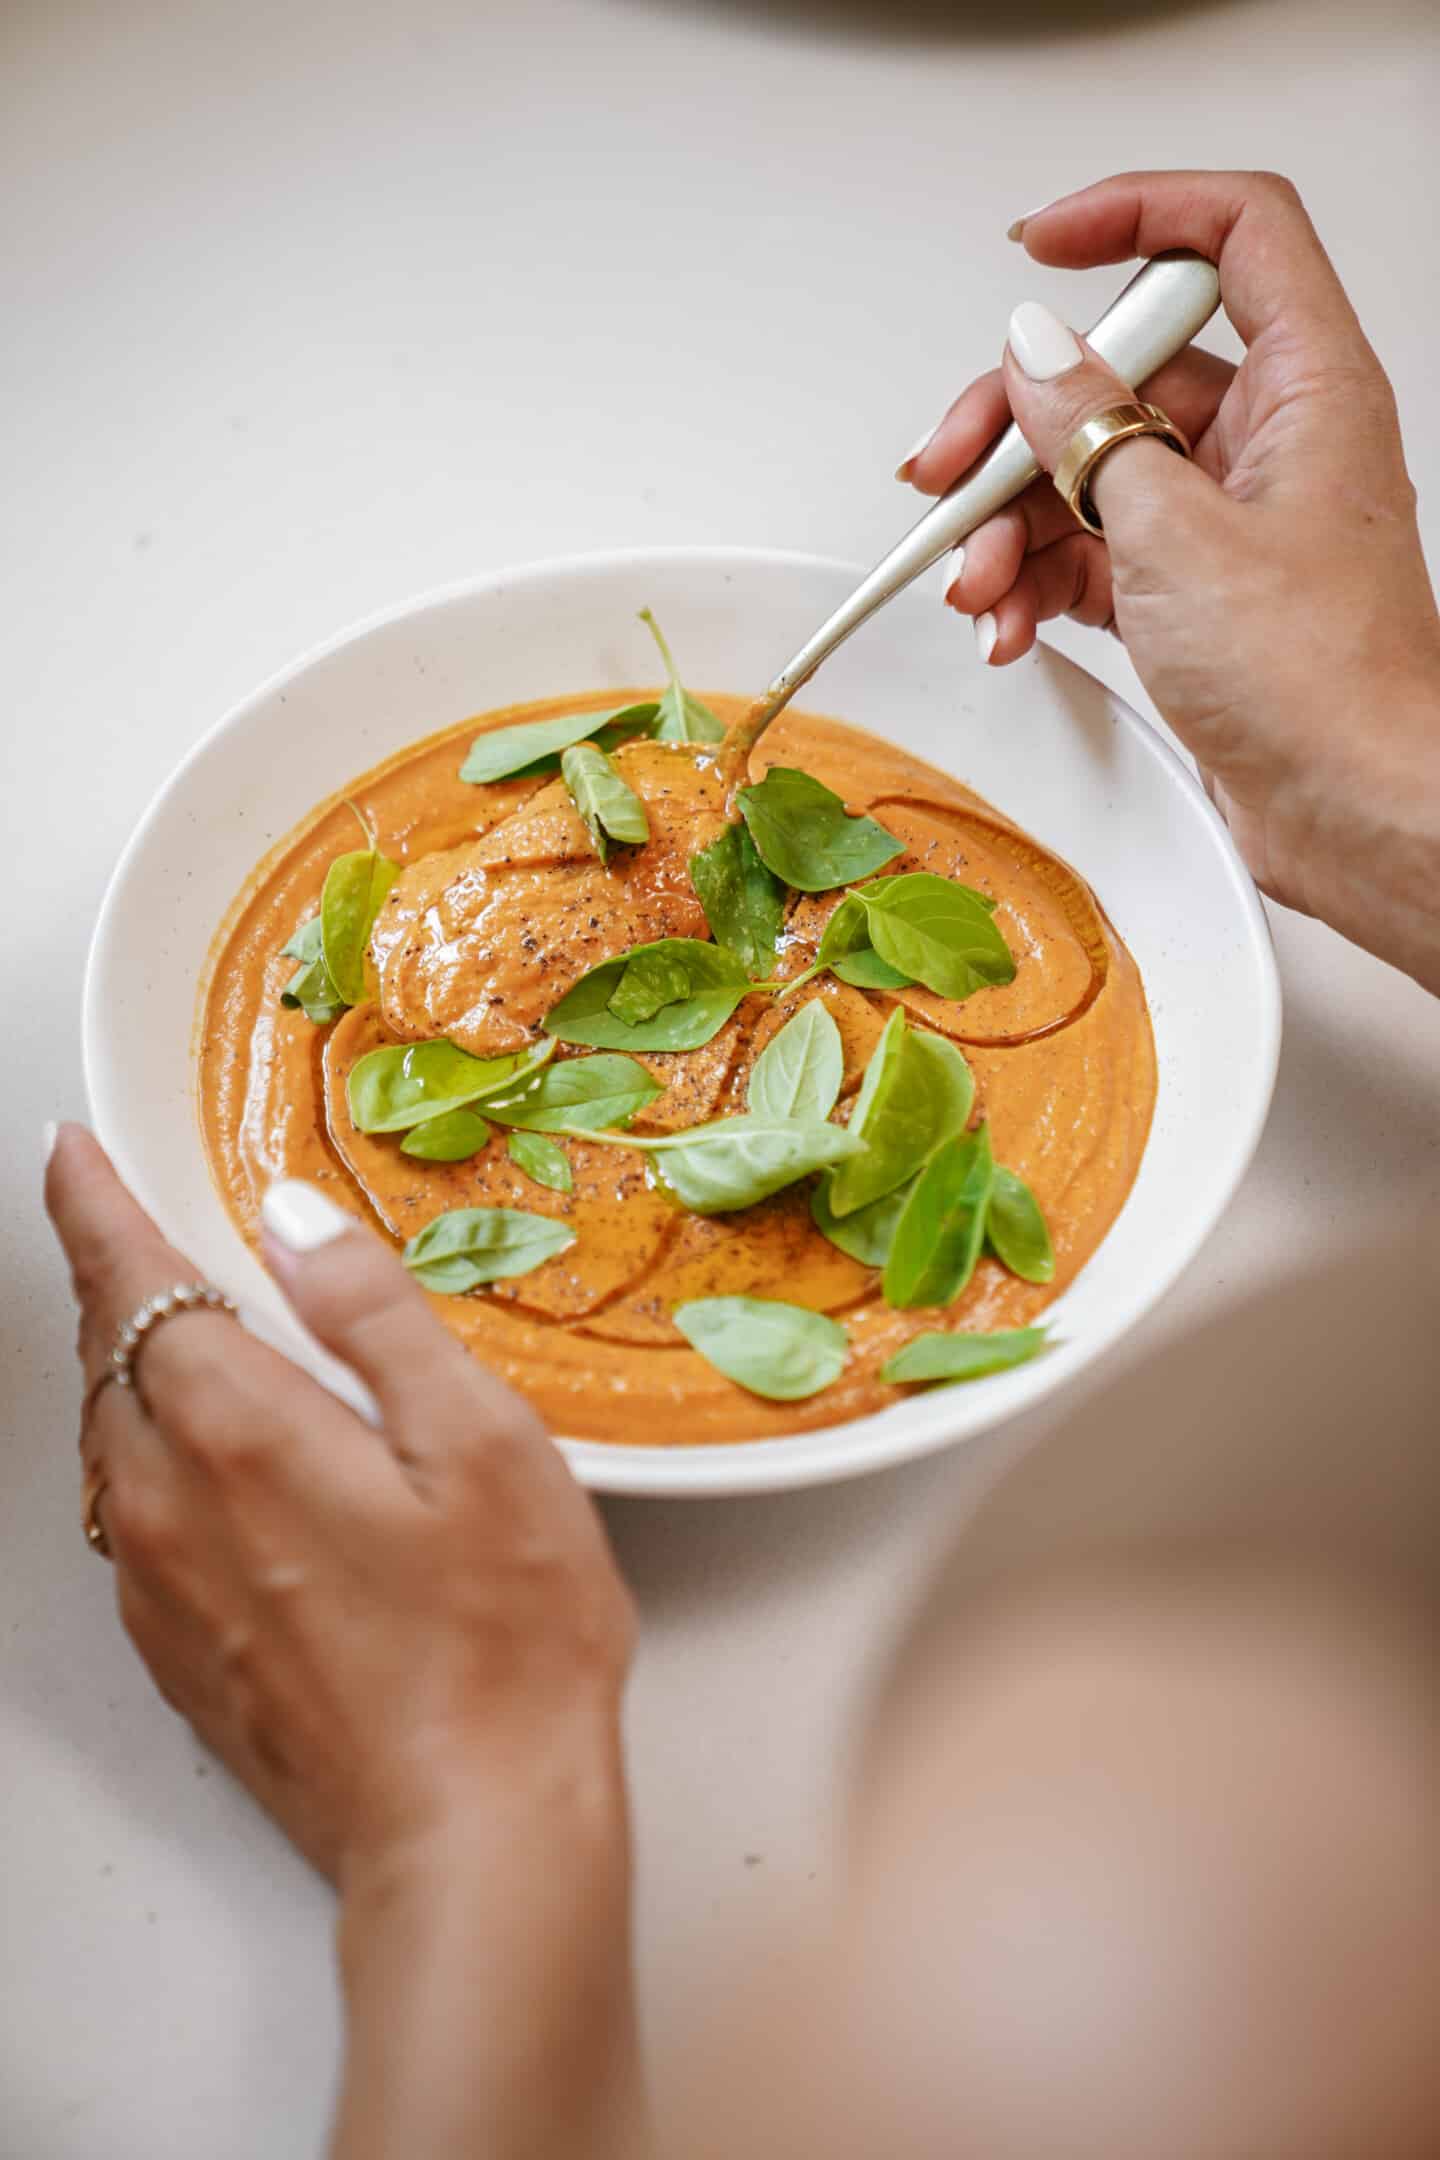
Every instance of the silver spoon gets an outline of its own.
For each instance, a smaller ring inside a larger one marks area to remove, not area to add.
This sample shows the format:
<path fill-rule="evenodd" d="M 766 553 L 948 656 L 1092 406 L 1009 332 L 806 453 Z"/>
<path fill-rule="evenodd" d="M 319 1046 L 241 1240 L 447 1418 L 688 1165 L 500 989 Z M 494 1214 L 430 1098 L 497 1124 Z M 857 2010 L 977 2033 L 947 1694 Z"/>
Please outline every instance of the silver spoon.
<path fill-rule="evenodd" d="M 1020 429 L 1012 423 L 979 463 L 926 513 L 799 650 L 742 720 L 726 749 L 741 764 L 767 726 L 837 647 L 884 605 L 1018 495 L 1038 476 L 1040 469 Z M 1090 331 L 1089 343 L 1133 389 L 1184 349 L 1215 313 L 1221 296 L 1217 268 L 1197 253 L 1177 251 L 1153 257 L 1135 276 Z"/>

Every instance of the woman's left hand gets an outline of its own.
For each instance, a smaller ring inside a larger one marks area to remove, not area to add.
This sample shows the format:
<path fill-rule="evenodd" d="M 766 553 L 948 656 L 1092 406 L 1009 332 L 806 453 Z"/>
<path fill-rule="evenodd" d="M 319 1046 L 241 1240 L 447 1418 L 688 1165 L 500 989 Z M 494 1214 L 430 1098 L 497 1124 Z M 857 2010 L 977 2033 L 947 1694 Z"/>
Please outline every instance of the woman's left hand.
<path fill-rule="evenodd" d="M 629 2110 L 628 1836 L 618 1711 L 634 1635 L 631 1606 L 597 1515 L 530 1407 L 477 1364 L 433 1314 L 393 1254 L 313 1185 L 272 1186 L 263 1211 L 268 1262 L 305 1326 L 366 1382 L 381 1412 L 378 1431 L 225 1314 L 193 1308 L 159 1324 L 138 1349 L 135 1389 L 101 1383 L 117 1329 L 146 1298 L 195 1279 L 81 1128 L 62 1128 L 47 1170 L 46 1203 L 73 1270 L 87 1397 L 80 1442 L 115 1571 L 120 1616 L 160 1690 L 342 1893 L 341 1950 L 352 2035 L 336 2154 L 600 2150 Z"/>

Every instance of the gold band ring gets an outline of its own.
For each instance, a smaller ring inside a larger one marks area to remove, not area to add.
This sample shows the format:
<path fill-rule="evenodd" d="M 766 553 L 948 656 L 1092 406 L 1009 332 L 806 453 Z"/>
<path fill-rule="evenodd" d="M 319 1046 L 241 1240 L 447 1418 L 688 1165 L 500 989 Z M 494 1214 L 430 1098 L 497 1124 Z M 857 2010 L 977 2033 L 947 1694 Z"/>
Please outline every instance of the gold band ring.
<path fill-rule="evenodd" d="M 97 1468 L 87 1472 L 83 1490 L 82 1507 L 82 1526 L 88 1547 L 100 1557 L 109 1560 L 112 1556 L 108 1539 L 98 1511 L 101 1502 L 109 1488 L 109 1479 L 103 1469 Z"/>
<path fill-rule="evenodd" d="M 1115 406 L 1089 418 L 1073 434 L 1056 464 L 1054 485 L 1082 526 L 1093 535 L 1103 536 L 1103 527 L 1091 500 L 1089 484 L 1102 459 L 1119 443 L 1143 436 L 1154 436 L 1182 457 L 1190 457 L 1192 448 L 1184 434 L 1160 408 L 1135 400 Z"/>

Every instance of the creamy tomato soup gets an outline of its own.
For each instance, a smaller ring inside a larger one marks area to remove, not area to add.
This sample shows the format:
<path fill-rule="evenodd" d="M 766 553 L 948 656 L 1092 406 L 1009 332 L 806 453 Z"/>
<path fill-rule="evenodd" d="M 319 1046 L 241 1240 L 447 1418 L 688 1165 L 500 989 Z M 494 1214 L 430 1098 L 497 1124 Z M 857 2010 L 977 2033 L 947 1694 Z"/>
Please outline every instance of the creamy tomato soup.
<path fill-rule="evenodd" d="M 762 1049 L 807 1000 L 822 1000 L 838 1025 L 845 1070 L 835 1120 L 845 1123 L 887 1017 L 899 1001 L 913 1024 L 958 1045 L 976 1081 L 971 1127 L 987 1120 L 995 1157 L 1026 1181 L 1048 1223 L 1055 1263 L 1049 1282 L 1022 1281 L 987 1251 L 957 1301 L 940 1311 L 891 1309 L 876 1271 L 830 1243 L 811 1219 L 812 1176 L 742 1211 L 704 1216 L 681 1207 L 640 1150 L 565 1137 L 573 1189 L 547 1190 L 513 1161 L 503 1131 L 466 1161 L 424 1161 L 402 1152 L 395 1133 L 362 1133 L 350 1117 L 345 1083 L 357 1059 L 381 1045 L 442 1039 L 485 1059 L 536 1044 L 546 1015 L 591 967 L 652 940 L 709 936 L 687 863 L 723 830 L 727 795 L 712 746 L 636 739 L 613 751 L 613 766 L 645 805 L 651 838 L 602 862 L 561 781 L 548 775 L 472 785 L 458 771 L 476 731 L 617 705 L 617 693 L 536 704 L 470 721 L 392 757 L 310 816 L 262 862 L 219 933 L 202 993 L 198 1038 L 200 1116 L 212 1172 L 235 1222 L 253 1244 L 265 1186 L 282 1175 L 310 1179 L 397 1247 L 446 1210 L 508 1208 L 567 1222 L 575 1242 L 528 1272 L 431 1303 L 476 1356 L 526 1394 L 562 1433 L 639 1446 L 680 1446 L 790 1433 L 872 1412 L 900 1398 L 879 1369 L 904 1344 L 924 1332 L 1028 1327 L 1094 1254 L 1133 1184 L 1149 1129 L 1156 1086 L 1151 1030 L 1138 969 L 1084 881 L 962 784 L 884 741 L 834 720 L 790 711 L 774 724 L 751 759 L 752 781 L 775 765 L 802 770 L 881 823 L 903 848 L 885 874 L 927 871 L 987 895 L 1015 962 L 1014 979 L 951 1001 L 922 986 L 867 990 L 823 973 L 787 998 L 757 989 L 699 1049 L 634 1053 L 663 1089 L 633 1120 L 636 1138 L 681 1130 L 744 1110 L 747 1079 Z M 803 1401 L 770 1401 L 736 1384 L 691 1347 L 670 1316 L 688 1301 L 732 1294 L 785 1301 L 842 1320 L 850 1346 L 841 1376 Z M 316 909 L 331 860 L 357 843 L 349 802 L 399 871 L 371 932 L 366 999 L 324 1026 L 280 1002 L 296 963 L 281 950 Z M 774 965 L 777 980 L 804 973 L 841 891 L 791 894 Z M 713 709 L 734 726 L 743 703 L 716 696 Z M 557 1061 L 586 1054 L 561 1042 Z"/>

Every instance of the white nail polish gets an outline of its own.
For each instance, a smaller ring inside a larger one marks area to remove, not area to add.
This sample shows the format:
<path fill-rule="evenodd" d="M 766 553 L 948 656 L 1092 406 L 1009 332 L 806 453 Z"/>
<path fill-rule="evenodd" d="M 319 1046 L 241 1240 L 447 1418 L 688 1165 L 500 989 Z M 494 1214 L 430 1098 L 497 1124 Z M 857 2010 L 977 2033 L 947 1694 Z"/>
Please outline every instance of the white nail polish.
<path fill-rule="evenodd" d="M 895 476 L 898 481 L 908 478 L 910 468 L 932 441 L 935 431 L 933 427 L 921 436 L 902 460 L 896 470 Z"/>
<path fill-rule="evenodd" d="M 1051 205 L 1047 202 L 1024 213 L 1007 227 L 1006 238 L 1013 242 L 1021 241 L 1025 225 L 1032 219 L 1040 215 Z"/>
<path fill-rule="evenodd" d="M 282 1179 L 272 1184 L 264 1195 L 260 1215 L 265 1229 L 292 1253 L 307 1253 L 331 1241 L 354 1226 L 354 1219 L 314 1186 L 299 1179 Z"/>
<path fill-rule="evenodd" d="M 53 1152 L 58 1133 L 58 1125 L 54 1120 L 45 1121 L 42 1130 L 42 1162 L 47 1165 Z"/>
<path fill-rule="evenodd" d="M 994 612 L 986 611 L 975 619 L 974 628 L 978 654 L 982 665 L 989 665 L 998 641 L 998 627 Z"/>
<path fill-rule="evenodd" d="M 1016 360 L 1026 376 L 1035 381 L 1048 381 L 1068 372 L 1082 362 L 1083 352 L 1074 334 L 1049 308 L 1038 302 L 1025 302 L 1015 309 L 1010 322 L 1009 343 Z"/>

